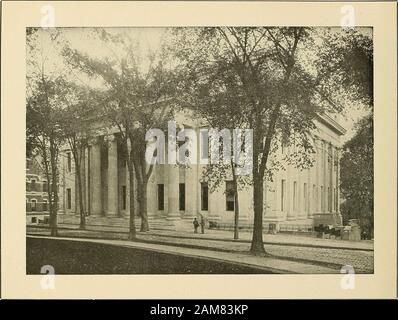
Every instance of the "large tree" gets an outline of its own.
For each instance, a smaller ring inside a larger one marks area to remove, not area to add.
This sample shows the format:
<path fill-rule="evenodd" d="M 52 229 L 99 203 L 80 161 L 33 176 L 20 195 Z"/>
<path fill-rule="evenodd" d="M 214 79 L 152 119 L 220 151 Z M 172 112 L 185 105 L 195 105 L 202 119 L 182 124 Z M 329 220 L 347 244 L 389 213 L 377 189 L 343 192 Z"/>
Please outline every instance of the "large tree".
<path fill-rule="evenodd" d="M 93 39 L 97 40 L 97 45 L 107 49 L 108 53 L 106 58 L 97 57 L 93 54 L 84 53 L 70 47 L 65 47 L 63 53 L 70 65 L 92 77 L 102 79 L 105 88 L 102 93 L 102 101 L 98 103 L 103 112 L 105 120 L 110 125 L 118 128 L 122 142 L 127 148 L 127 162 L 130 179 L 130 238 L 135 238 L 134 213 L 134 175 L 137 182 L 137 198 L 139 206 L 139 214 L 141 218 L 141 231 L 149 231 L 147 208 L 147 187 L 149 179 L 153 171 L 154 163 L 147 163 L 145 156 L 147 145 L 152 142 L 146 140 L 146 133 L 153 128 L 166 128 L 167 120 L 172 117 L 173 107 L 171 98 L 175 87 L 174 83 L 175 79 L 170 67 L 166 64 L 167 58 L 161 49 L 157 52 L 143 52 L 140 48 L 140 43 L 127 32 L 121 33 L 113 33 L 102 29 L 94 32 Z"/>
<path fill-rule="evenodd" d="M 341 207 L 344 222 L 352 218 L 359 219 L 361 227 L 369 236 L 373 236 L 373 221 L 374 217 L 373 208 L 374 195 L 373 146 L 374 141 L 373 136 L 373 45 L 371 33 L 363 34 L 358 29 L 349 29 L 341 34 L 329 33 L 325 40 L 325 46 L 320 55 L 319 61 L 329 61 L 319 65 L 320 72 L 331 83 L 335 84 L 331 87 L 337 87 L 340 82 L 344 88 L 350 88 L 355 104 L 349 106 L 346 111 L 350 112 L 352 108 L 361 108 L 364 115 L 354 125 L 355 135 L 344 144 L 340 164 L 340 189 L 345 200 Z"/>
<path fill-rule="evenodd" d="M 56 236 L 57 232 L 58 192 L 58 183 L 59 173 L 58 166 L 60 148 L 63 142 L 63 135 L 60 126 L 62 119 L 62 109 L 64 105 L 65 90 L 63 78 L 46 72 L 44 60 L 40 61 L 28 59 L 29 72 L 27 79 L 27 103 L 26 128 L 29 153 L 39 158 L 44 171 L 48 186 L 47 190 L 49 203 L 51 235 Z"/>
<path fill-rule="evenodd" d="M 283 139 L 287 145 L 293 146 L 295 151 L 284 160 L 302 169 L 312 166 L 314 149 L 312 134 L 317 117 L 327 113 L 340 112 L 344 101 L 355 98 L 354 89 L 345 87 L 342 82 L 336 81 L 346 75 L 347 71 L 342 68 L 337 75 L 337 69 L 332 70 L 323 68 L 332 54 L 331 48 L 334 44 L 328 45 L 326 33 L 318 33 L 316 29 L 307 28 L 241 27 L 219 27 L 217 28 L 204 28 L 180 29 L 175 32 L 177 40 L 175 46 L 179 48 L 177 55 L 181 62 L 181 67 L 187 83 L 183 90 L 185 94 L 184 101 L 188 102 L 195 108 L 205 110 L 217 118 L 224 118 L 232 114 L 249 128 L 253 129 L 253 163 L 252 174 L 254 217 L 254 226 L 251 253 L 262 256 L 265 252 L 263 242 L 264 180 L 272 180 L 272 174 L 280 165 L 274 156 Z M 230 100 L 222 97 L 225 92 L 235 92 L 230 95 Z"/>
<path fill-rule="evenodd" d="M 362 228 L 369 236 L 373 237 L 374 205 L 374 173 L 373 169 L 374 163 L 374 158 L 373 119 L 373 115 L 369 114 L 359 121 L 356 125 L 357 130 L 353 138 L 346 142 L 343 148 L 343 152 L 341 160 L 341 191 L 345 199 L 341 208 L 344 221 L 353 218 L 358 219 Z"/>
<path fill-rule="evenodd" d="M 65 107 L 62 111 L 62 120 L 60 123 L 62 134 L 71 151 L 75 166 L 75 175 L 77 182 L 78 202 L 79 206 L 78 210 L 80 215 L 80 229 L 85 229 L 86 225 L 86 213 L 84 209 L 83 184 L 83 174 L 84 157 L 90 141 L 95 134 L 90 120 L 95 106 L 97 102 L 97 95 L 85 87 L 71 82 L 66 82 L 64 88 L 68 90 L 67 98 L 65 102 Z"/>

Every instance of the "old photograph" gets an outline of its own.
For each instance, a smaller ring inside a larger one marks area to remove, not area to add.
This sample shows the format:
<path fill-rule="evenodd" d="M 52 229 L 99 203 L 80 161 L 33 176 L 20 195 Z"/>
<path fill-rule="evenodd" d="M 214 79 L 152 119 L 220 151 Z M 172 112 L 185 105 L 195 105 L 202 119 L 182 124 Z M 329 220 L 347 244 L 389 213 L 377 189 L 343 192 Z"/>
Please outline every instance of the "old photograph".
<path fill-rule="evenodd" d="M 44 270 L 60 274 L 332 274 L 346 272 L 374 274 L 374 258 L 373 85 L 373 29 L 369 27 L 346 28 L 337 27 L 222 27 L 26 28 L 26 274 L 41 274 Z"/>

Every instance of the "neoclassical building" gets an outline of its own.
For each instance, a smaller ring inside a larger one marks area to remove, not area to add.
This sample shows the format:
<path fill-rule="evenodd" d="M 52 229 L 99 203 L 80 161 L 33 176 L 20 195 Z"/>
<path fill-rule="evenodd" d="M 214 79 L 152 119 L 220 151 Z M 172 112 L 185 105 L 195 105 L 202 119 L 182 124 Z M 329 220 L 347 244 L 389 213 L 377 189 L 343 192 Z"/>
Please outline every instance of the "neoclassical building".
<path fill-rule="evenodd" d="M 285 169 L 274 173 L 273 182 L 265 182 L 264 199 L 264 224 L 266 229 L 271 222 L 281 231 L 305 230 L 317 223 L 332 224 L 341 222 L 339 203 L 339 161 L 340 137 L 346 132 L 338 122 L 338 118 L 325 115 L 316 120 L 316 129 L 313 133 L 316 148 L 315 163 L 311 168 L 301 171 L 292 166 L 286 165 Z M 98 135 L 84 152 L 82 170 L 83 183 L 82 200 L 78 196 L 77 182 L 72 153 L 67 148 L 63 149 L 60 162 L 60 218 L 79 214 L 79 201 L 83 202 L 84 209 L 91 219 L 101 218 L 105 223 L 117 220 L 128 225 L 129 207 L 129 177 L 125 157 L 125 149 L 118 138 L 118 130 L 107 130 L 106 134 L 99 131 Z M 216 190 L 211 189 L 202 174 L 205 164 L 195 164 L 185 168 L 167 164 L 157 164 L 154 169 L 148 184 L 147 197 L 149 224 L 191 228 L 193 217 L 201 215 L 206 217 L 210 227 L 227 228 L 232 227 L 234 219 L 234 198 L 231 192 L 231 177 L 225 177 L 225 182 Z M 240 226 L 251 228 L 253 221 L 252 189 L 247 187 L 239 192 Z M 203 140 L 201 133 L 205 127 L 203 123 L 186 114 L 180 114 L 177 120 L 178 125 L 196 130 L 198 142 Z M 198 157 L 204 157 L 202 143 L 198 144 Z M 279 153 L 291 152 L 288 148 L 280 148 Z"/>

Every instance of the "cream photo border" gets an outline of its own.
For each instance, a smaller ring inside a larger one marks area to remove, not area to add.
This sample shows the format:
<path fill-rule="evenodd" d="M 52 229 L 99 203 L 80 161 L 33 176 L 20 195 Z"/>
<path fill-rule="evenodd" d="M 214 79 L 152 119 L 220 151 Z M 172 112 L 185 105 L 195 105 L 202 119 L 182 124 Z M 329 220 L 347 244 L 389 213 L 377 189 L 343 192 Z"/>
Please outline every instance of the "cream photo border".
<path fill-rule="evenodd" d="M 328 2 L 198 2 L 103 2 L 99 1 L 75 2 L 6 2 L 2 4 L 2 75 L 1 160 L 1 292 L 2 298 L 129 298 L 133 299 L 214 298 L 252 298 L 256 299 L 275 298 L 392 298 L 396 296 L 397 238 L 397 162 L 397 114 L 396 75 L 397 67 L 396 4 L 392 2 L 366 3 Z M 25 152 L 25 27 L 40 26 L 43 17 L 42 7 L 48 4 L 54 8 L 56 27 L 173 26 L 264 26 L 340 26 L 343 6 L 350 5 L 355 9 L 355 26 L 372 26 L 374 31 L 374 74 L 375 186 L 375 240 L 374 275 L 355 275 L 355 289 L 342 290 L 341 283 L 343 275 L 117 275 L 55 275 L 55 289 L 41 289 L 41 275 L 26 275 Z"/>

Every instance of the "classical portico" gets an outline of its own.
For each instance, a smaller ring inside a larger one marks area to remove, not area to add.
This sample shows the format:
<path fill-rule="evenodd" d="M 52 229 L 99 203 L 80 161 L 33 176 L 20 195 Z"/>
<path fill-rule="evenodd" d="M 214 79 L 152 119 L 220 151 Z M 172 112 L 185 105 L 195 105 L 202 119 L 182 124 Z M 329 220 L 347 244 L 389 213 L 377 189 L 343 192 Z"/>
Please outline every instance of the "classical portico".
<path fill-rule="evenodd" d="M 330 119 L 319 121 L 313 137 L 315 152 L 314 157 L 315 163 L 310 169 L 300 170 L 290 165 L 286 165 L 286 169 L 275 172 L 273 182 L 264 182 L 264 224 L 273 223 L 283 226 L 311 226 L 315 219 L 326 217 L 336 220 L 340 218 L 339 191 L 339 136 L 345 131 Z M 233 177 L 225 177 L 225 183 L 220 183 L 219 189 L 213 190 L 201 174 L 207 165 L 200 161 L 203 151 L 197 142 L 197 163 L 184 167 L 173 164 L 156 164 L 147 185 L 147 206 L 149 219 L 159 219 L 176 225 L 186 223 L 190 228 L 193 217 L 205 216 L 212 223 L 226 225 L 234 223 L 234 198 L 227 195 L 228 184 Z M 83 206 L 86 213 L 93 217 L 101 217 L 116 218 L 129 217 L 130 197 L 129 171 L 127 165 L 126 156 L 131 147 L 122 144 L 117 131 L 113 133 L 100 134 L 92 140 L 84 152 L 82 164 Z M 60 203 L 62 212 L 69 214 L 79 214 L 78 186 L 73 161 L 70 161 L 70 151 L 66 149 L 61 158 Z M 239 190 L 239 206 L 241 225 L 251 224 L 253 220 L 252 189 L 248 186 Z M 189 124 L 194 130 L 198 142 L 202 140 L 201 132 L 204 126 Z M 277 156 L 282 158 L 286 153 L 294 151 L 286 147 L 278 149 Z M 138 207 L 136 199 L 134 207 Z M 137 189 L 137 182 L 133 184 Z"/>

